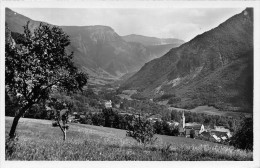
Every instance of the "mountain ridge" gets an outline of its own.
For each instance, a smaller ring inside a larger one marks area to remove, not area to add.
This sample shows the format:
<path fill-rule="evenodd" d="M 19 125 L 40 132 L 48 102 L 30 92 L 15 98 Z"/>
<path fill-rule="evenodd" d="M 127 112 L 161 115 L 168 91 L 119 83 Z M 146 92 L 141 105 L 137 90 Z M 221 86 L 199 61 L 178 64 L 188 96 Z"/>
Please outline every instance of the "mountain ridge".
<path fill-rule="evenodd" d="M 138 42 L 146 46 L 160 45 L 171 44 L 175 44 L 173 45 L 178 46 L 184 43 L 184 41 L 176 38 L 164 38 L 152 37 L 141 35 L 135 34 L 132 34 L 128 35 L 122 36 L 123 39 L 128 42 Z"/>
<path fill-rule="evenodd" d="M 162 45 L 160 53 L 156 52 L 152 49 L 149 49 L 145 46 L 140 43 L 131 43 L 127 42 L 120 36 L 114 31 L 114 29 L 108 26 L 98 25 L 94 25 L 90 26 L 59 26 L 70 36 L 71 44 L 67 50 L 74 52 L 74 63 L 80 68 L 88 73 L 92 74 L 93 79 L 98 78 L 102 79 L 102 83 L 106 83 L 105 79 L 111 82 L 111 79 L 116 80 L 125 74 L 133 72 L 139 70 L 144 63 L 149 61 L 162 55 L 170 48 Z M 8 8 L 6 8 L 6 22 L 12 32 L 23 33 L 23 26 L 30 20 L 29 27 L 30 29 L 34 29 L 42 22 L 33 20 L 16 12 L 15 12 Z"/>
<path fill-rule="evenodd" d="M 188 42 L 183 44 L 179 47 L 172 49 L 162 57 L 153 60 L 147 63 L 134 75 L 127 80 L 121 87 L 123 89 L 138 89 L 144 96 L 155 98 L 165 94 L 174 94 L 177 98 L 172 98 L 172 105 L 179 107 L 184 107 L 191 108 L 200 105 L 212 105 L 227 110 L 241 110 L 252 111 L 252 88 L 253 72 L 252 68 L 253 64 L 253 8 L 248 8 L 236 15 L 235 15 L 224 22 L 217 27 L 197 36 Z M 234 83 L 238 83 L 238 87 L 230 88 Z M 225 77 L 230 76 L 230 81 Z M 247 96 L 247 100 L 241 100 L 245 98 Z M 179 97 L 182 101 L 177 101 Z M 250 87 L 249 91 L 246 89 Z M 246 79 L 248 77 L 248 83 Z M 242 103 L 244 107 L 241 107 Z"/>

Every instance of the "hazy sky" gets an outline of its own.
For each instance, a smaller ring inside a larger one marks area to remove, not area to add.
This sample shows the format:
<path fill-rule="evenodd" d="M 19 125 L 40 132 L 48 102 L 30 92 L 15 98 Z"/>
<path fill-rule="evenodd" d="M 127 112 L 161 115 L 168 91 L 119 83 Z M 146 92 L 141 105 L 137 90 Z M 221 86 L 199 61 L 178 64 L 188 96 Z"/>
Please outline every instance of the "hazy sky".
<path fill-rule="evenodd" d="M 142 9 L 120 8 L 114 9 L 108 8 L 104 9 L 96 8 L 78 9 L 50 8 L 46 9 L 26 8 L 13 8 L 11 9 L 34 20 L 42 21 L 57 25 L 76 25 L 80 26 L 97 25 L 104 25 L 112 27 L 119 35 L 137 34 L 156 37 L 167 38 L 179 38 L 188 41 L 196 36 L 217 26 L 235 14 L 239 13 L 244 9 L 238 8 L 187 8 L 159 8 Z"/>

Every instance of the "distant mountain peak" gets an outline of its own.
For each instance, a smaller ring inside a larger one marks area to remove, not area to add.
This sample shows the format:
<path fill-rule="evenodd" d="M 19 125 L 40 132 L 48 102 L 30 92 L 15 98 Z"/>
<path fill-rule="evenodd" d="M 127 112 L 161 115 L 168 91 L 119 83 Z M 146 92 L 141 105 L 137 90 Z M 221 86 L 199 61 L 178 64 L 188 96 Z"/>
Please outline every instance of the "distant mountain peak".
<path fill-rule="evenodd" d="M 163 38 L 151 37 L 142 35 L 134 34 L 129 34 L 131 35 L 122 36 L 123 39 L 128 42 L 137 42 L 142 44 L 146 46 L 161 45 L 171 44 L 180 45 L 184 43 L 184 41 L 176 38 Z"/>

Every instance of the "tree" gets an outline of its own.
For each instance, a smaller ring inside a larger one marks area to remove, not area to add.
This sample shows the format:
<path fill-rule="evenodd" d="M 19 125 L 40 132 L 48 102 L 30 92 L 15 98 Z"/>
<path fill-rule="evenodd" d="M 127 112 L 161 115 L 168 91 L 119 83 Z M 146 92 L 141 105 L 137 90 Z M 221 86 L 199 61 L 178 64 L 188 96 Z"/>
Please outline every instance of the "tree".
<path fill-rule="evenodd" d="M 237 148 L 251 150 L 253 150 L 253 118 L 245 118 L 242 123 L 240 128 L 238 128 L 232 137 L 231 140 L 230 144 L 236 147 Z"/>
<path fill-rule="evenodd" d="M 104 118 L 104 123 L 105 121 L 104 127 L 112 127 L 114 123 L 113 123 L 115 118 L 115 114 L 112 109 L 108 109 L 104 108 L 102 111 Z"/>
<path fill-rule="evenodd" d="M 51 98 L 48 104 L 52 109 L 54 113 L 54 120 L 57 122 L 53 123 L 53 126 L 59 126 L 63 134 L 63 139 L 65 142 L 66 138 L 66 130 L 68 129 L 68 125 L 66 125 L 68 121 L 68 114 L 72 106 L 71 104 L 67 104 L 63 101 L 60 101 L 54 98 Z M 62 121 L 62 125 L 61 126 L 60 121 Z"/>
<path fill-rule="evenodd" d="M 49 98 L 50 94 L 54 89 L 68 93 L 71 92 L 75 92 L 82 89 L 87 82 L 87 75 L 79 71 L 72 63 L 73 53 L 67 54 L 66 49 L 65 49 L 70 43 L 69 36 L 65 34 L 61 28 L 42 23 L 33 31 L 29 29 L 29 21 L 24 27 L 24 32 L 19 41 L 14 42 L 10 35 L 10 31 L 6 27 L 7 32 L 6 36 L 5 65 L 5 88 L 7 93 L 15 95 L 19 102 L 19 108 L 16 112 L 9 135 L 12 139 L 15 135 L 15 131 L 20 117 L 24 115 L 28 109 L 30 109 L 33 105 Z"/>
<path fill-rule="evenodd" d="M 135 139 L 140 143 L 141 143 L 145 146 L 149 143 L 153 143 L 156 139 L 155 137 L 154 139 L 155 130 L 151 122 L 145 119 L 140 117 L 140 114 L 139 117 L 134 117 L 132 121 L 129 121 L 127 129 L 127 136 L 133 137 Z"/>

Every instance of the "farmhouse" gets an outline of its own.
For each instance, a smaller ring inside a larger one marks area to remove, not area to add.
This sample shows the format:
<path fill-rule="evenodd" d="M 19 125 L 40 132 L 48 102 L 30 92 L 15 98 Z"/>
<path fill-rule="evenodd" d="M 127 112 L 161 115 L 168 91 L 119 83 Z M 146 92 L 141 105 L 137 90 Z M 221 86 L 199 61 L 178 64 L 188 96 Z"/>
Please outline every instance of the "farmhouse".
<path fill-rule="evenodd" d="M 108 101 L 106 101 L 105 104 L 105 108 L 112 108 L 112 101 L 110 100 Z"/>

